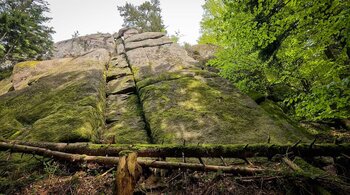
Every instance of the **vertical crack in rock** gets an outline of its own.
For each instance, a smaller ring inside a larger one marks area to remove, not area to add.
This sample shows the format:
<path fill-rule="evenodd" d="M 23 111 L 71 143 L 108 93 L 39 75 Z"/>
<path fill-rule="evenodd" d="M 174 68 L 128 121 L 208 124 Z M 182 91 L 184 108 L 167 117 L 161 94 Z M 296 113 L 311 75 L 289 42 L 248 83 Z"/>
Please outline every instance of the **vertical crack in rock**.
<path fill-rule="evenodd" d="M 183 143 L 183 141 L 194 144 L 201 143 L 258 143 L 265 142 L 270 135 L 274 143 L 280 143 L 293 142 L 307 136 L 297 129 L 291 129 L 287 136 L 283 126 L 277 123 L 260 107 L 250 98 L 234 87 L 230 82 L 207 70 L 202 70 L 197 61 L 190 57 L 185 49 L 174 43 L 162 33 L 149 32 L 141 33 L 134 29 L 122 29 L 119 33 L 120 46 L 118 52 L 126 55 L 129 67 L 132 71 L 139 102 L 142 107 L 142 116 L 153 143 Z"/>
<path fill-rule="evenodd" d="M 132 74 L 134 83 L 136 88 L 135 87 L 135 92 L 138 98 L 138 105 L 140 106 L 140 110 L 142 119 L 145 124 L 145 130 L 147 133 L 148 138 L 150 143 L 153 144 L 155 143 L 152 135 L 152 131 L 151 131 L 149 123 L 146 118 L 145 115 L 142 101 L 141 100 L 141 99 L 138 88 L 135 78 L 135 75 L 129 61 L 128 57 L 125 52 L 125 57 L 129 68 Z M 124 47 L 124 52 L 125 50 L 125 44 L 124 39 L 121 39 L 122 43 Z"/>
<path fill-rule="evenodd" d="M 111 143 L 133 144 L 136 143 L 153 143 L 152 139 L 148 134 L 146 121 L 144 119 L 143 113 L 136 87 L 132 71 L 129 66 L 125 53 L 123 41 L 120 39 L 116 39 L 115 45 L 117 52 L 112 58 L 106 76 L 106 104 L 105 121 L 107 129 L 104 135 L 104 142 Z"/>

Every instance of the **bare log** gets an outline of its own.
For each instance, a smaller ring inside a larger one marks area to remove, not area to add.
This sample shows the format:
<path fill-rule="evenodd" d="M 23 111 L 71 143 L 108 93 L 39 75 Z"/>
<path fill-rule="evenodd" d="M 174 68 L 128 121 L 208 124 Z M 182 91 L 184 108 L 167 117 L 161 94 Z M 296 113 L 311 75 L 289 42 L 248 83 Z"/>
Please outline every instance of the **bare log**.
<path fill-rule="evenodd" d="M 340 156 L 343 154 L 350 155 L 350 143 L 340 144 L 330 144 L 326 143 L 322 144 L 313 144 L 310 149 L 310 144 L 284 145 L 262 144 L 238 145 L 239 144 L 221 145 L 161 145 L 144 145 L 146 144 L 134 145 L 106 144 L 78 143 L 59 143 L 39 142 L 9 141 L 6 143 L 12 143 L 37 147 L 46 148 L 52 150 L 69 153 L 84 154 L 95 156 L 119 156 L 119 152 L 126 150 L 130 150 L 136 152 L 139 157 L 177 157 L 182 158 L 184 153 L 187 158 L 209 157 L 222 158 L 239 158 L 243 159 L 253 157 L 271 157 L 277 154 L 285 154 L 286 151 L 293 152 L 293 155 L 302 157 L 327 156 L 335 157 Z"/>
<path fill-rule="evenodd" d="M 90 163 L 96 163 L 104 165 L 117 165 L 119 162 L 119 157 L 88 156 L 87 155 L 64 153 L 66 152 L 51 151 L 53 150 L 37 147 L 20 145 L 18 144 L 12 144 L 4 142 L 0 142 L 0 151 L 5 151 L 10 149 L 12 153 L 21 153 L 34 154 L 47 157 L 52 158 L 59 160 L 81 163 L 85 162 Z M 267 171 L 270 172 L 274 172 L 271 170 L 267 170 L 258 168 L 254 168 L 233 166 L 219 166 L 207 165 L 203 166 L 202 164 L 186 163 L 169 162 L 137 159 L 138 164 L 145 167 L 167 169 L 187 169 L 196 171 L 213 172 L 218 172 L 229 173 L 237 175 L 252 175 L 260 173 Z"/>
<path fill-rule="evenodd" d="M 196 171 L 210 172 L 214 172 L 231 173 L 241 175 L 252 175 L 265 172 L 268 170 L 259 168 L 254 168 L 239 166 L 224 166 L 206 165 L 190 163 L 169 162 L 159 161 L 142 160 L 138 161 L 141 166 L 156 168 L 169 169 L 188 169 Z"/>

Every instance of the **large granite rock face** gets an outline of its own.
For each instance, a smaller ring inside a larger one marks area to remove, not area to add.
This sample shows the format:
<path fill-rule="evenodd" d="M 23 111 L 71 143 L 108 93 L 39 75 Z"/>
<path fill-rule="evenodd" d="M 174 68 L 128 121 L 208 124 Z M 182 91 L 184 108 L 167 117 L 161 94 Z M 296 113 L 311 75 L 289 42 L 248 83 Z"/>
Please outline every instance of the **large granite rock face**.
<path fill-rule="evenodd" d="M 288 124 L 288 120 L 278 120 L 268 114 L 250 98 L 213 72 L 203 69 L 198 61 L 189 56 L 185 49 L 174 43 L 163 33 L 155 32 L 140 33 L 135 29 L 124 28 L 113 37 L 108 34 L 81 37 L 56 44 L 59 48 L 55 54 L 55 59 L 41 62 L 31 61 L 20 63 L 15 66 L 11 77 L 0 81 L 0 138 L 63 142 L 88 141 L 110 143 L 134 144 L 141 143 L 184 143 L 214 143 L 218 144 L 249 143 L 266 143 L 269 137 L 271 143 L 283 143 L 294 142 L 300 139 L 308 141 L 308 135 L 300 129 Z M 87 40 L 78 44 L 77 40 Z"/>
<path fill-rule="evenodd" d="M 305 134 L 296 128 L 287 132 L 250 98 L 235 88 L 227 81 L 216 74 L 202 69 L 198 65 L 198 61 L 188 56 L 186 50 L 171 41 L 166 37 L 159 34 L 142 33 L 129 36 L 123 41 L 129 65 L 132 70 L 141 104 L 144 117 L 148 125 L 151 139 L 154 143 L 182 143 L 184 139 L 188 143 L 257 143 L 266 142 L 270 136 L 271 143 L 282 143 L 293 142 L 299 139 L 306 139 Z"/>
<path fill-rule="evenodd" d="M 109 60 L 109 52 L 104 49 L 99 49 L 76 58 L 65 58 L 39 62 L 35 61 L 23 62 L 15 65 L 13 72 L 12 79 L 14 90 L 5 94 L 0 97 L 0 135 L 5 138 L 10 139 L 19 139 L 45 141 L 88 141 L 98 140 L 104 126 L 105 88 L 105 81 L 104 76 L 105 66 Z"/>

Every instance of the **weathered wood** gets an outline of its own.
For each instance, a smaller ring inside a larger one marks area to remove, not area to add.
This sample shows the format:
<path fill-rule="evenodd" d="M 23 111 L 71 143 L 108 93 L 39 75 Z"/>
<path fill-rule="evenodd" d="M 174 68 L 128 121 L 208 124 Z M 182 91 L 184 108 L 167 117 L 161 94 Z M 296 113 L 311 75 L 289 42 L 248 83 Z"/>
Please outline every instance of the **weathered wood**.
<path fill-rule="evenodd" d="M 224 166 L 206 165 L 190 163 L 172 162 L 156 161 L 152 161 L 146 160 L 148 161 L 138 161 L 141 166 L 156 168 L 169 169 L 187 169 L 196 171 L 211 172 L 215 172 L 230 173 L 242 175 L 252 175 L 260 173 L 267 171 L 266 169 L 258 168 L 253 168 L 242 166 Z M 274 172 L 275 171 L 269 170 L 270 171 Z"/>
<path fill-rule="evenodd" d="M 127 150 L 136 151 L 139 157 L 178 157 L 182 158 L 184 153 L 187 158 L 195 157 L 196 158 L 200 157 L 205 158 L 205 157 L 228 158 L 240 158 L 242 159 L 252 157 L 271 157 L 277 154 L 285 154 L 286 151 L 293 152 L 293 155 L 304 157 L 325 156 L 337 157 L 343 154 L 350 155 L 350 143 L 340 144 L 330 144 L 326 143 L 322 144 L 313 144 L 310 149 L 310 144 L 286 145 L 261 144 L 239 145 L 180 145 L 129 145 L 107 144 L 75 143 L 59 143 L 37 142 L 13 141 L 7 141 L 7 143 L 13 143 L 44 148 L 52 150 L 70 153 L 84 154 L 96 156 L 118 156 L 120 151 Z"/>
<path fill-rule="evenodd" d="M 10 149 L 12 153 L 23 153 L 34 154 L 51 158 L 54 158 L 60 160 L 80 163 L 85 162 L 97 163 L 104 165 L 117 165 L 119 162 L 119 157 L 90 156 L 78 154 L 73 154 L 55 151 L 43 148 L 30 146 L 26 146 L 17 144 L 12 144 L 4 142 L 0 142 L 0 151 L 5 151 Z M 168 162 L 162 161 L 144 160 L 138 159 L 137 161 L 140 166 L 146 167 L 166 169 L 186 169 L 198 171 L 211 172 L 217 172 L 230 173 L 236 175 L 252 175 L 266 171 L 273 172 L 272 170 L 268 170 L 264 169 L 234 166 L 219 166 L 207 165 L 203 166 L 202 164 L 186 163 Z"/>
<path fill-rule="evenodd" d="M 287 157 L 283 157 L 282 160 L 282 161 L 290 167 L 293 171 L 302 172 L 302 169 L 288 158 Z"/>
<path fill-rule="evenodd" d="M 138 164 L 137 159 L 137 154 L 135 153 L 130 153 L 126 155 L 121 155 L 120 158 L 116 175 L 117 190 L 117 194 L 120 195 L 133 195 L 136 184 L 141 176 L 142 170 L 141 166 Z"/>

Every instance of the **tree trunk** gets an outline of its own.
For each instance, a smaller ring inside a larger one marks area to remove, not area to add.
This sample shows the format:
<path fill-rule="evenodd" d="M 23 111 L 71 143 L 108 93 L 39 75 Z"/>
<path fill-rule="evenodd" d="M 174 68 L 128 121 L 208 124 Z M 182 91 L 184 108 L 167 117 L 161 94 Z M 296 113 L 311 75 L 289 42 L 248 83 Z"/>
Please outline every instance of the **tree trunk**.
<path fill-rule="evenodd" d="M 117 194 L 120 195 L 132 195 L 134 192 L 135 187 L 141 175 L 142 171 L 142 167 L 138 164 L 137 159 L 137 154 L 135 153 L 130 153 L 124 156 L 121 155 L 120 158 L 116 175 L 117 189 Z"/>

